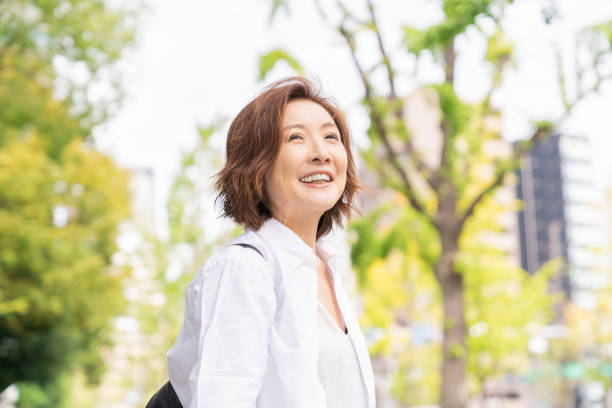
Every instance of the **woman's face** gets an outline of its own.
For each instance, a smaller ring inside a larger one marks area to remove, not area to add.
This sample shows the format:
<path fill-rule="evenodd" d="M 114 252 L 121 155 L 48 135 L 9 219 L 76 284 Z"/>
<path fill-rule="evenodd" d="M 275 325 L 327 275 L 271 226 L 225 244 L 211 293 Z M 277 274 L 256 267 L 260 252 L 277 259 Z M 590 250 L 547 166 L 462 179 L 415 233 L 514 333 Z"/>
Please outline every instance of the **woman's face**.
<path fill-rule="evenodd" d="M 295 99 L 287 104 L 283 117 L 279 152 L 266 179 L 266 190 L 272 214 L 281 221 L 311 216 L 320 216 L 335 205 L 345 190 L 347 167 L 347 153 L 341 141 L 340 133 L 329 113 L 321 105 L 306 99 Z"/>

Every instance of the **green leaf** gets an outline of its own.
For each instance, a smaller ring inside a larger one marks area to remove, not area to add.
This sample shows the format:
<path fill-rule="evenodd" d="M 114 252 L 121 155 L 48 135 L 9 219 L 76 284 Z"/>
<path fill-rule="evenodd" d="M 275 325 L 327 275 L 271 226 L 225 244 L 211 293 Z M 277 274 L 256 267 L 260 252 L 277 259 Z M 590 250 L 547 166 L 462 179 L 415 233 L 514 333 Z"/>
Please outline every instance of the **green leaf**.
<path fill-rule="evenodd" d="M 449 356 L 453 359 L 465 358 L 466 352 L 465 347 L 458 343 L 452 343 L 449 347 Z"/>
<path fill-rule="evenodd" d="M 272 4 L 269 17 L 269 23 L 271 23 L 279 10 L 283 7 L 288 14 L 289 12 L 289 8 L 288 4 L 286 0 L 272 0 Z"/>
<path fill-rule="evenodd" d="M 439 23 L 433 25 L 422 30 L 411 27 L 404 27 L 404 35 L 403 40 L 409 52 L 417 54 L 425 50 L 431 51 L 434 55 L 438 55 L 449 44 L 453 41 L 456 36 L 465 32 L 467 28 L 475 24 L 478 17 L 482 15 L 492 16 L 496 13 L 501 12 L 506 4 L 512 3 L 512 0 L 443 0 L 443 8 L 446 18 Z"/>
<path fill-rule="evenodd" d="M 597 25 L 592 28 L 602 34 L 603 34 L 608 41 L 611 47 L 612 47 L 612 21 L 607 21 L 609 22 L 602 23 Z"/>
<path fill-rule="evenodd" d="M 494 34 L 487 40 L 486 60 L 497 66 L 502 65 L 510 59 L 512 55 L 514 46 L 510 38 L 499 28 L 498 28 Z"/>
<path fill-rule="evenodd" d="M 287 63 L 297 74 L 302 75 L 305 73 L 302 67 L 295 58 L 285 51 L 279 48 L 272 50 L 265 54 L 260 56 L 259 67 L 259 81 L 263 80 L 266 76 L 275 66 L 279 61 L 283 61 Z"/>
<path fill-rule="evenodd" d="M 404 32 L 403 38 L 403 42 L 409 52 L 416 54 L 420 54 L 419 53 L 432 45 L 427 37 L 426 32 L 423 31 L 410 26 L 406 26 L 402 28 Z"/>
<path fill-rule="evenodd" d="M 209 125 L 204 127 L 200 127 L 198 130 L 201 140 L 203 143 L 207 143 L 212 135 L 218 130 L 218 126 L 216 125 Z"/>

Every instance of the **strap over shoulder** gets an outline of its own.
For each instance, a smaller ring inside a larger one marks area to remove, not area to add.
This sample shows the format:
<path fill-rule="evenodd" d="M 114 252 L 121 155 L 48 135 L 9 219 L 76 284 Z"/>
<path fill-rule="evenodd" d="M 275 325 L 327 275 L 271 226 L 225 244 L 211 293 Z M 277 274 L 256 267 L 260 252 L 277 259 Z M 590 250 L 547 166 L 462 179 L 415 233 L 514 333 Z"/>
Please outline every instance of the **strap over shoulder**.
<path fill-rule="evenodd" d="M 265 257 L 261 251 L 256 247 L 253 245 L 246 243 L 236 243 L 232 245 L 237 245 L 242 247 L 249 248 L 255 251 L 265 259 Z"/>
<path fill-rule="evenodd" d="M 239 236 L 234 242 L 232 242 L 228 245 L 232 246 L 235 245 L 250 249 L 258 253 L 271 270 L 271 275 L 274 282 L 275 290 L 278 290 L 281 280 L 280 269 L 277 261 L 273 253 L 269 249 L 267 245 L 256 236 L 251 236 L 248 239 L 248 243 L 242 241 Z"/>

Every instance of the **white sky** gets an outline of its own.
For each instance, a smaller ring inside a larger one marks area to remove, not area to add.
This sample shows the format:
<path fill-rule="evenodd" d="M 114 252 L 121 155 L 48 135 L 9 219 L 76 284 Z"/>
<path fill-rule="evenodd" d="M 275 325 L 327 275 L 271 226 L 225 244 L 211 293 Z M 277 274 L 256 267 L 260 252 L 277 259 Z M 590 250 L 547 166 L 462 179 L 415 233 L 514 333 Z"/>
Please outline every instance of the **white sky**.
<path fill-rule="evenodd" d="M 119 164 L 128 167 L 147 167 L 155 169 L 159 206 L 165 199 L 165 192 L 178 165 L 181 153 L 196 142 L 198 124 L 205 124 L 218 117 L 232 118 L 263 86 L 257 82 L 258 55 L 277 46 L 285 48 L 304 65 L 308 75 L 315 75 L 320 79 L 325 94 L 334 96 L 346 112 L 355 138 L 364 141 L 368 120 L 359 104 L 362 88 L 342 39 L 323 23 L 309 0 L 293 1 L 290 16 L 280 10 L 272 26 L 267 25 L 271 0 L 148 0 L 149 6 L 144 18 L 139 44 L 123 61 L 124 86 L 128 96 L 118 115 L 95 133 L 99 147 L 114 156 Z M 574 31 L 585 25 L 612 19 L 612 0 L 558 0 L 564 22 L 547 31 L 543 29 L 538 8 L 545 0 L 515 0 L 516 4 L 509 9 L 505 28 L 516 44 L 518 69 L 508 74 L 504 86 L 495 100 L 504 110 L 504 137 L 513 141 L 529 133 L 529 119 L 550 117 L 559 112 L 559 96 L 555 90 L 555 70 L 551 44 L 559 38 L 566 49 Z M 598 184 L 612 185 L 612 166 L 608 157 L 612 149 L 610 118 L 612 114 L 612 83 L 602 88 L 602 95 L 584 101 L 564 130 L 591 137 Z M 392 55 L 400 55 L 400 22 L 423 26 L 441 17 L 434 0 L 380 0 L 378 15 Z M 479 63 L 485 44 L 474 31 L 458 45 L 464 56 L 457 64 L 458 93 L 469 100 L 478 100 L 488 85 L 487 73 Z M 425 61 L 419 68 L 419 80 L 430 83 L 442 74 Z M 396 60 L 396 68 L 405 73 L 413 72 L 412 59 L 404 57 Z M 405 95 L 417 85 L 413 79 L 403 79 L 398 85 Z M 282 66 L 270 74 L 266 82 L 292 73 Z M 363 59 L 373 61 L 375 55 L 368 46 L 362 53 Z M 352 0 L 344 2 L 362 7 L 364 1 Z"/>

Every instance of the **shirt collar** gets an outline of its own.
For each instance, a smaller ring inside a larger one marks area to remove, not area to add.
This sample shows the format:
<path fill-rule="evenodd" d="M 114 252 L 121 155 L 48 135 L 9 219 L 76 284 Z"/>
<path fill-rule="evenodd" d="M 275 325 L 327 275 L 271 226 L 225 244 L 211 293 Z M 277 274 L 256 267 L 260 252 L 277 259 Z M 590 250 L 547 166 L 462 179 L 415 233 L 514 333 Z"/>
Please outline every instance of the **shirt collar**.
<path fill-rule="evenodd" d="M 301 261 L 309 257 L 314 262 L 314 252 L 298 235 L 285 225 L 276 219 L 271 217 L 261 226 L 257 233 L 262 235 L 269 243 L 275 246 L 285 254 L 295 258 Z M 316 253 L 321 257 L 324 262 L 330 262 L 340 255 L 333 246 L 322 237 L 316 241 Z"/>
<path fill-rule="evenodd" d="M 330 243 L 329 243 L 325 237 L 321 237 L 317 240 L 316 247 L 316 252 L 321 258 L 324 262 L 328 263 L 332 262 L 340 256 L 340 254 L 336 248 Z"/>

